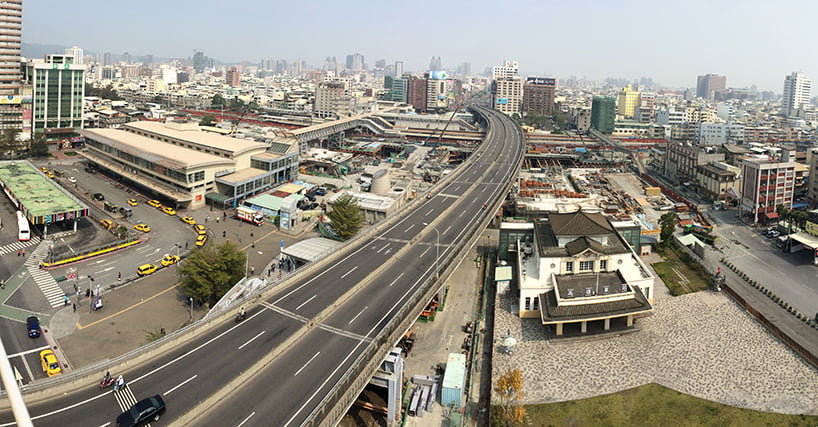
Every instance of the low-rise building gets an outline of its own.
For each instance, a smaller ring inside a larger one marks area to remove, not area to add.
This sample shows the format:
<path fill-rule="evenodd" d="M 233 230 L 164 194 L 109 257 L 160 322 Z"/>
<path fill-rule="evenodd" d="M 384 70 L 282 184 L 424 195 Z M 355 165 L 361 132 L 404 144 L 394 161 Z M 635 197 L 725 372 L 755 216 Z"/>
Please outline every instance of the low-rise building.
<path fill-rule="evenodd" d="M 696 171 L 696 186 L 698 194 L 712 201 L 729 199 L 731 196 L 728 192 L 729 189 L 737 190 L 739 187 L 740 169 L 722 162 L 716 162 L 697 166 Z"/>

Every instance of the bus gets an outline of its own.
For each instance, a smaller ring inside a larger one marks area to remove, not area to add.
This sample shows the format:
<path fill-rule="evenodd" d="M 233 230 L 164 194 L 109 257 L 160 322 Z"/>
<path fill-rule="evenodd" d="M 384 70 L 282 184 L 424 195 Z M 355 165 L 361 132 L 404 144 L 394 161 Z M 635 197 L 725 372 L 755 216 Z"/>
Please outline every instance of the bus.
<path fill-rule="evenodd" d="M 26 241 L 30 240 L 30 230 L 28 221 L 21 211 L 17 211 L 18 235 L 18 241 Z"/>

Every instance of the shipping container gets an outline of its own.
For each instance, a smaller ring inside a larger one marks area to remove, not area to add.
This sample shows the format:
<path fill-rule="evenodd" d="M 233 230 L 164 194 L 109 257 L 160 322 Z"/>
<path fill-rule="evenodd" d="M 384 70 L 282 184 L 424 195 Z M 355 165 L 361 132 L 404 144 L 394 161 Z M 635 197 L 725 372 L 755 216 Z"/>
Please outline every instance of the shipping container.
<path fill-rule="evenodd" d="M 461 398 L 465 382 L 465 374 L 466 356 L 459 353 L 449 353 L 441 391 L 441 405 L 445 407 L 451 407 L 460 408 L 462 405 Z"/>

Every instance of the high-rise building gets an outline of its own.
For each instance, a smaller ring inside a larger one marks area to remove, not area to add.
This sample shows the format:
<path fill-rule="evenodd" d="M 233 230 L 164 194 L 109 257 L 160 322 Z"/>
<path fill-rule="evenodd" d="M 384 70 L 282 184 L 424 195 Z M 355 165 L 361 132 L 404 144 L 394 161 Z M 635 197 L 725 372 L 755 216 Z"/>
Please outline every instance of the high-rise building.
<path fill-rule="evenodd" d="M 65 49 L 65 56 L 74 56 L 74 64 L 79 65 L 84 65 L 83 56 L 83 49 L 74 45 L 73 47 Z"/>
<path fill-rule="evenodd" d="M 196 73 L 202 73 L 205 68 L 205 57 L 203 51 L 198 51 L 194 50 L 193 61 L 193 67 Z"/>
<path fill-rule="evenodd" d="M 132 62 L 132 58 L 130 53 L 126 52 L 122 54 L 122 62 L 126 63 L 124 64 L 129 64 Z"/>
<path fill-rule="evenodd" d="M 700 98 L 709 99 L 714 99 L 718 93 L 726 91 L 726 76 L 721 76 L 714 74 L 707 74 L 705 75 L 701 75 L 697 77 L 697 87 L 696 96 Z"/>
<path fill-rule="evenodd" d="M 555 78 L 533 77 L 528 77 L 523 88 L 523 94 L 522 113 L 526 114 L 533 113 L 540 115 L 549 116 L 553 114 L 556 82 Z"/>
<path fill-rule="evenodd" d="M 395 64 L 395 76 L 398 77 L 402 77 L 403 75 L 404 70 L 403 69 L 403 62 L 401 61 L 396 61 Z"/>
<path fill-rule="evenodd" d="M 500 77 L 493 82 L 492 87 L 494 109 L 509 115 L 516 113 L 520 113 L 523 99 L 523 85 L 519 76 L 513 76 L 511 77 Z"/>
<path fill-rule="evenodd" d="M 438 56 L 437 58 L 433 57 L 431 58 L 429 67 L 429 71 L 438 71 L 443 70 L 441 58 Z"/>
<path fill-rule="evenodd" d="M 364 68 L 364 56 L 360 54 L 356 53 L 356 54 L 347 55 L 346 60 L 346 68 L 351 71 L 356 72 L 361 72 Z"/>
<path fill-rule="evenodd" d="M 761 159 L 753 158 L 742 160 L 741 167 L 742 182 L 741 187 L 741 202 L 739 208 L 739 214 L 750 214 L 753 218 L 753 223 L 768 223 L 779 219 L 776 209 L 779 204 L 791 210 L 794 196 L 796 162 L 792 161 L 779 161 L 779 159 Z"/>
<path fill-rule="evenodd" d="M 408 85 L 409 79 L 407 78 L 401 77 L 399 78 L 393 78 L 391 86 L 391 101 L 396 102 L 408 103 Z"/>
<path fill-rule="evenodd" d="M 0 95 L 9 100 L 0 105 L 0 129 L 14 129 L 23 130 L 23 109 L 21 91 L 21 82 L 22 76 L 20 66 L 21 46 L 22 0 L 5 0 L 0 3 L 0 22 L 3 28 L 3 40 L 0 44 Z"/>
<path fill-rule="evenodd" d="M 426 79 L 415 76 L 410 76 L 407 85 L 408 88 L 407 93 L 407 103 L 413 106 L 416 112 L 424 112 L 426 107 L 426 83 L 427 83 Z"/>
<path fill-rule="evenodd" d="M 232 87 L 236 87 L 240 85 L 240 74 L 236 67 L 232 67 L 228 69 L 225 75 L 226 84 Z"/>
<path fill-rule="evenodd" d="M 315 93 L 315 99 L 313 109 L 313 114 L 318 117 L 331 117 L 335 115 L 349 115 L 350 111 L 350 100 L 346 93 L 346 87 L 343 82 L 331 81 L 326 81 L 318 84 Z"/>
<path fill-rule="evenodd" d="M 598 96 L 593 98 L 591 112 L 591 127 L 603 133 L 609 134 L 613 132 L 614 128 L 616 112 L 616 100 L 611 97 L 600 97 Z"/>
<path fill-rule="evenodd" d="M 30 61 L 27 65 L 27 77 L 33 88 L 33 133 L 38 134 L 47 133 L 53 137 L 60 134 L 69 135 L 83 127 L 83 120 L 84 66 L 73 64 L 74 57 L 54 54 L 46 56 L 45 61 Z"/>
<path fill-rule="evenodd" d="M 633 90 L 630 84 L 628 84 L 618 93 L 617 104 L 617 114 L 618 114 L 627 118 L 632 118 L 636 107 L 639 102 L 639 96 L 640 92 Z"/>
<path fill-rule="evenodd" d="M 102 65 L 104 66 L 108 66 L 113 64 L 110 52 L 105 52 L 103 55 Z"/>
<path fill-rule="evenodd" d="M 518 61 L 505 61 L 505 66 L 494 66 L 492 69 L 492 79 L 495 80 L 502 77 L 510 77 L 517 76 L 518 70 Z"/>
<path fill-rule="evenodd" d="M 652 123 L 655 119 L 655 94 L 651 92 L 639 92 L 639 100 L 634 112 L 634 119 L 641 123 Z"/>
<path fill-rule="evenodd" d="M 811 90 L 811 79 L 807 79 L 802 72 L 793 72 L 792 74 L 785 77 L 782 105 L 782 113 L 788 116 L 796 116 L 799 109 L 805 109 L 810 106 Z"/>
<path fill-rule="evenodd" d="M 446 101 L 447 89 L 446 79 L 447 77 L 445 72 L 430 72 L 426 82 L 426 111 L 439 113 L 445 111 L 448 106 Z"/>

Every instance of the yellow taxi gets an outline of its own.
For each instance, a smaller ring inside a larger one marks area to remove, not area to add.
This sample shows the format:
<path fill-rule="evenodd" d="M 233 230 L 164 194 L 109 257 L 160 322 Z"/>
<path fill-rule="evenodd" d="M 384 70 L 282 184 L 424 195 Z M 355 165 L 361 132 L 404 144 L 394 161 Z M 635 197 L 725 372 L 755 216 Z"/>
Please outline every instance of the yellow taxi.
<path fill-rule="evenodd" d="M 173 208 L 169 207 L 165 207 L 161 210 L 165 213 L 169 215 L 176 215 L 176 211 Z"/>
<path fill-rule="evenodd" d="M 161 202 L 160 202 L 157 200 L 150 200 L 146 203 L 149 205 L 157 208 L 161 207 Z"/>
<path fill-rule="evenodd" d="M 43 371 L 50 377 L 61 374 L 62 372 L 61 367 L 53 351 L 49 349 L 47 349 L 40 352 L 40 358 L 42 365 Z"/>
<path fill-rule="evenodd" d="M 207 240 L 207 235 L 205 234 L 203 234 L 198 236 L 195 245 L 198 246 L 204 246 Z"/>
<path fill-rule="evenodd" d="M 147 233 L 151 230 L 149 226 L 145 224 L 136 224 L 133 228 L 139 231 L 141 231 Z"/>
<path fill-rule="evenodd" d="M 185 217 L 181 217 L 181 221 L 187 224 L 191 225 L 195 225 L 196 223 L 195 219 L 191 218 L 193 217 L 186 216 Z"/>
<path fill-rule="evenodd" d="M 42 166 L 39 168 L 41 172 L 45 172 L 44 173 L 48 171 L 48 168 L 46 166 Z"/>
<path fill-rule="evenodd" d="M 47 177 L 54 179 L 56 175 L 52 171 L 48 171 L 47 173 L 46 171 L 46 176 L 49 176 Z"/>
<path fill-rule="evenodd" d="M 145 276 L 154 273 L 158 268 L 156 265 L 152 264 L 145 264 L 138 267 L 137 272 L 138 276 Z"/>
<path fill-rule="evenodd" d="M 131 206 L 136 206 L 138 205 L 138 201 L 136 199 L 132 198 L 127 200 L 127 204 L 129 204 Z"/>
<path fill-rule="evenodd" d="M 100 223 L 105 229 L 109 230 L 113 227 L 113 223 L 111 220 L 107 219 L 104 219 L 100 221 Z"/>
<path fill-rule="evenodd" d="M 194 226 L 195 231 L 200 235 L 205 235 L 206 233 L 206 229 L 203 225 L 199 224 L 198 224 Z"/>
<path fill-rule="evenodd" d="M 170 265 L 174 264 L 180 261 L 180 257 L 176 255 L 165 255 L 161 262 L 162 266 L 166 267 Z"/>

